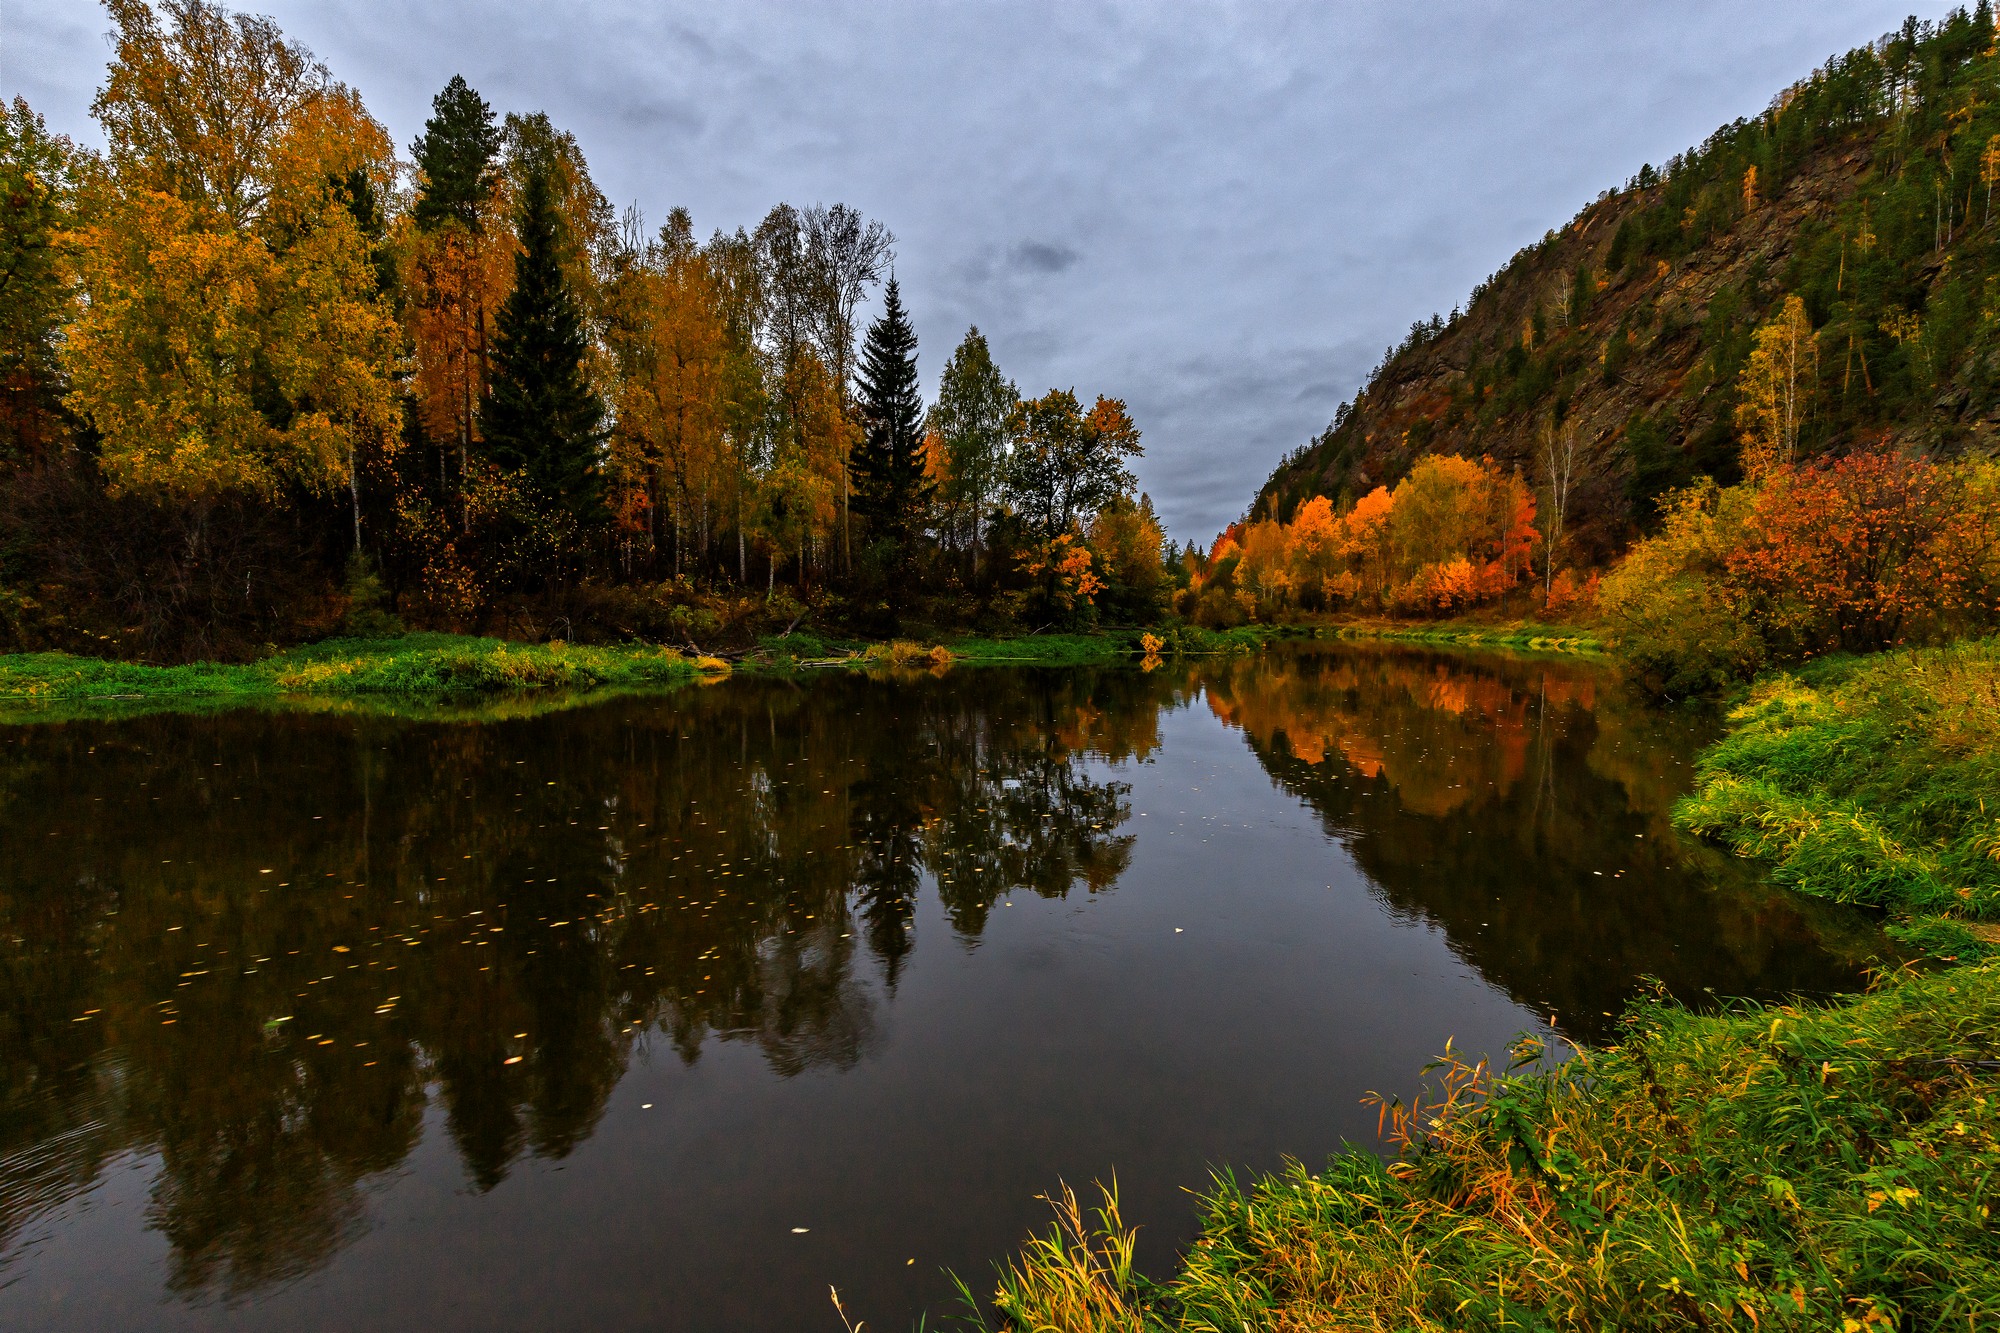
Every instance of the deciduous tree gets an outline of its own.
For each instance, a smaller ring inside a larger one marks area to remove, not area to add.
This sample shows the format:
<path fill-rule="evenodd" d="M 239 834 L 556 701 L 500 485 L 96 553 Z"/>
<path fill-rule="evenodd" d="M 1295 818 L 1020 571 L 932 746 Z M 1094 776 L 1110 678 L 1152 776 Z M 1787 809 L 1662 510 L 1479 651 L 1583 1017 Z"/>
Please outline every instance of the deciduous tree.
<path fill-rule="evenodd" d="M 939 436 L 947 463 L 941 496 L 955 532 L 970 555 L 972 572 L 977 575 L 983 524 L 1001 489 L 1008 453 L 1010 424 L 1020 401 L 1017 389 L 996 368 L 986 340 L 975 325 L 965 336 L 944 369 L 936 402 L 931 409 L 928 426 Z"/>

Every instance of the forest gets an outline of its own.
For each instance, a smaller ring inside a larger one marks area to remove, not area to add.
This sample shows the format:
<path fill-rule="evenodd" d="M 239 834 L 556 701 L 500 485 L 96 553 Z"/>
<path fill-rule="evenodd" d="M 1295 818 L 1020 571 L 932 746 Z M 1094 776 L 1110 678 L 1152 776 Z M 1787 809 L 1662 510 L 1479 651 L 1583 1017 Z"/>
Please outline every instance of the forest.
<path fill-rule="evenodd" d="M 709 650 L 799 628 L 858 637 L 1479 616 L 1598 625 L 1664 694 L 1701 693 L 1819 653 L 1949 641 L 2000 625 L 2000 321 L 1991 298 L 2000 256 L 1990 197 L 2000 177 L 2000 64 L 1989 5 L 1899 30 L 1831 61 L 1750 117 L 1606 194 L 1478 287 L 1462 312 L 1417 322 L 1323 435 L 1282 462 L 1246 514 L 1205 548 L 1172 544 L 1133 475 L 1142 433 L 1120 398 L 1059 388 L 1025 398 L 974 327 L 954 347 L 926 404 L 890 228 L 843 204 L 776 205 L 755 225 L 700 237 L 684 208 L 654 226 L 605 199 L 575 138 L 535 112 L 498 113 L 459 77 L 446 84 L 405 158 L 356 93 L 274 26 L 202 0 L 112 0 L 115 54 L 92 108 L 106 148 L 78 148 L 18 99 L 4 118 L 0 324 L 0 648 L 167 662 L 250 660 L 299 642 L 420 630 Z"/>
<path fill-rule="evenodd" d="M 243 658 L 285 643 L 401 627 L 694 644 L 812 617 L 866 634 L 893 632 L 905 618 L 1005 629 L 1151 620 L 1171 590 L 1160 523 L 1130 473 L 1141 435 L 1120 399 L 1059 389 L 1024 400 L 973 327 L 950 353 L 935 402 L 921 401 L 915 332 L 900 299 L 892 231 L 846 205 L 774 206 L 757 224 L 700 238 L 684 208 L 655 226 L 604 198 L 576 139 L 538 112 L 498 113 L 459 77 L 448 82 L 405 159 L 361 97 L 267 19 L 231 13 L 205 0 L 108 0 L 115 54 L 92 106 L 104 151 L 71 144 L 17 97 L 0 127 L 0 384 L 0 646 L 171 661 Z"/>
<path fill-rule="evenodd" d="M 1772 100 L 1770 107 L 1605 194 L 1477 287 L 1462 310 L 1416 322 L 1322 435 L 1280 463 L 1246 516 L 1188 564 L 1187 611 L 1211 626 L 1308 614 L 1445 616 L 1474 611 L 1598 622 L 1669 693 L 1709 689 L 1818 654 L 1950 641 L 2000 624 L 2000 307 L 2000 240 L 1991 201 L 2000 173 L 2000 67 L 1992 8 L 1985 2 L 1933 24 L 1912 19 L 1880 40 L 1837 57 Z"/>

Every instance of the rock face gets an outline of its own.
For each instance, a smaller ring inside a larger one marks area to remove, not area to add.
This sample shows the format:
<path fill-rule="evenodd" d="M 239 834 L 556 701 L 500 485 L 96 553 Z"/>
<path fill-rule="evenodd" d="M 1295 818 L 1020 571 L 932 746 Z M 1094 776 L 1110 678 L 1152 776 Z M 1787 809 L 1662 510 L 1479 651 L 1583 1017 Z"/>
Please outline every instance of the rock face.
<path fill-rule="evenodd" d="M 1586 206 L 1570 223 L 1522 251 L 1448 319 L 1417 324 L 1324 433 L 1281 462 L 1254 500 L 1252 516 L 1289 518 L 1303 500 L 1322 493 L 1343 506 L 1379 484 L 1395 484 L 1425 452 L 1489 456 L 1539 482 L 1550 433 L 1573 433 L 1581 462 L 1571 501 L 1580 556 L 1605 559 L 1651 522 L 1659 495 L 1704 476 L 1737 479 L 1739 380 L 1761 326 L 1794 294 L 1804 300 L 1815 334 L 1804 386 L 1808 408 L 1799 448 L 1808 455 L 1885 443 L 1936 452 L 1993 451 L 2000 423 L 2000 217 L 1989 221 L 1988 196 L 2000 174 L 2000 115 L 1977 90 L 2000 73 L 1985 5 L 1932 26 L 1916 24 L 1837 60 L 1779 96 L 1763 116 L 1722 128 L 1703 145 Z"/>

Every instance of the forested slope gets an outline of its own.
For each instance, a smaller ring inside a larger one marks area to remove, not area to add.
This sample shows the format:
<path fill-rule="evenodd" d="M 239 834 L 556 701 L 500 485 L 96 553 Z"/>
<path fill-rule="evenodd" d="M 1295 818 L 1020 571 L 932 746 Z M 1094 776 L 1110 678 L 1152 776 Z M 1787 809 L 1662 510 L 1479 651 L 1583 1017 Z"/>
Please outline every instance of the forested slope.
<path fill-rule="evenodd" d="M 1426 453 L 1485 456 L 1541 482 L 1549 439 L 1573 439 L 1579 463 L 1570 506 L 1570 551 L 1588 564 L 1614 553 L 1653 520 L 1658 497 L 1705 474 L 1727 484 L 1739 476 L 1740 404 L 1761 390 L 1743 375 L 1758 333 L 1798 297 L 1811 333 L 1793 341 L 1802 365 L 1779 411 L 1792 417 L 1798 457 L 1890 444 L 1942 456 L 1993 452 L 2000 435 L 2000 229 L 1991 205 L 2000 170 L 2000 57 L 1989 3 L 1932 25 L 1910 20 L 1884 39 L 1842 55 L 1776 97 L 1765 114 L 1722 127 L 1704 143 L 1599 198 L 1477 288 L 1463 311 L 1417 323 L 1322 434 L 1285 459 L 1256 496 L 1251 517 L 1288 520 L 1306 498 L 1326 494 L 1339 510 L 1379 485 L 1394 485 Z"/>

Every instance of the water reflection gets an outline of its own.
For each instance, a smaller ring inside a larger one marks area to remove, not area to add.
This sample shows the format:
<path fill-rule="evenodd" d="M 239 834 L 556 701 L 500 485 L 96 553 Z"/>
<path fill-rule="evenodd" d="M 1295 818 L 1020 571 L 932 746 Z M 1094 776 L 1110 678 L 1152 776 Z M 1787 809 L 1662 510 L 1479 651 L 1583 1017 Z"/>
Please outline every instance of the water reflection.
<path fill-rule="evenodd" d="M 1281 654 L 1215 671 L 1206 682 L 1208 704 L 1225 723 L 1241 728 L 1266 771 L 1312 808 L 1392 910 L 1443 929 L 1454 952 L 1524 1004 L 1557 1014 L 1566 1032 L 1600 1041 L 1639 977 L 1657 978 L 1682 999 L 1699 1003 L 1705 994 L 1773 996 L 1825 988 L 1827 947 L 1860 959 L 1880 940 L 1864 915 L 1760 886 L 1745 866 L 1678 837 L 1668 822 L 1674 800 L 1687 789 L 1696 752 L 1715 732 L 1712 716 L 1652 709 L 1600 667 L 1556 659 L 1461 658 L 1388 647 L 1369 652 Z"/>
<path fill-rule="evenodd" d="M 90 1184 L 122 1152 L 157 1157 L 147 1220 L 170 1244 L 168 1290 L 185 1297 L 243 1298 L 314 1269 L 366 1225 L 370 1184 L 409 1160 L 435 1110 L 473 1190 L 492 1191 L 525 1156 L 560 1160 L 591 1136 L 639 1046 L 694 1064 L 716 1042 L 753 1045 L 776 1076 L 854 1069 L 875 1050 L 913 948 L 919 895 L 934 894 L 960 947 L 975 946 L 1003 894 L 1097 894 L 1119 884 L 1138 840 L 1127 776 L 1160 749 L 1163 714 L 1200 703 L 1244 735 L 1268 775 L 1312 808 L 1396 912 L 1437 924 L 1459 954 L 1515 996 L 1589 1022 L 1649 971 L 1688 991 L 1776 991 L 1844 976 L 1814 935 L 1851 927 L 1767 892 L 1707 892 L 1663 822 L 1695 737 L 1689 725 L 1608 695 L 1598 673 L 1557 664 L 1468 663 L 1396 651 L 1340 650 L 1138 671 L 969 671 L 899 680 L 751 681 L 486 726 L 252 713 L 17 729 L 0 738 L 0 988 L 0 1255 L 14 1255 L 23 1226 Z"/>
<path fill-rule="evenodd" d="M 1157 745 L 1157 730 L 1102 721 L 1153 717 L 1160 684 L 1129 674 L 967 675 L 942 680 L 755 683 L 498 727 L 404 725 L 250 714 L 54 727 L 11 735 L 0 804 L 0 974 L 5 980 L 2 1248 L 27 1218 L 93 1178 L 111 1152 L 140 1147 L 160 1154 L 151 1219 L 173 1244 L 172 1290 L 238 1295 L 309 1268 L 359 1223 L 361 1183 L 407 1157 L 434 1094 L 471 1182 L 491 1190 L 523 1153 L 559 1159 L 590 1134 L 641 1033 L 660 1032 L 691 1063 L 710 1038 L 757 1043 L 778 1073 L 854 1065 L 870 1047 L 878 1002 L 858 954 L 891 991 L 912 941 L 912 903 L 929 876 L 960 933 L 976 936 L 997 893 L 1108 889 L 1130 855 L 1122 785 L 1089 778 L 1076 761 L 1084 749 L 1119 759 Z"/>

